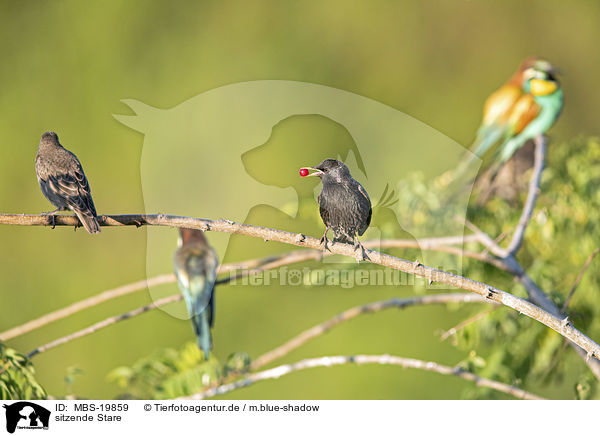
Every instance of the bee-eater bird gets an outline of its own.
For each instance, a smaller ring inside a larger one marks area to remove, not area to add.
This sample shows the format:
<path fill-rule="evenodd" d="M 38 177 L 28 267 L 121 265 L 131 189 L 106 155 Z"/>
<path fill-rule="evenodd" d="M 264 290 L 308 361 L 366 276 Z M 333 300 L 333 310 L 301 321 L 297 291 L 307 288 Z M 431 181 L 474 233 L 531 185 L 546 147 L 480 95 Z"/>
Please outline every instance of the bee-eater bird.
<path fill-rule="evenodd" d="M 178 243 L 178 247 L 174 256 L 174 269 L 178 284 L 184 298 L 197 340 L 198 347 L 203 351 L 205 359 L 208 360 L 210 351 L 213 345 L 210 329 L 214 323 L 215 306 L 214 289 L 217 274 L 218 258 L 216 252 L 208 243 L 203 231 L 198 230 L 181 228 Z"/>
<path fill-rule="evenodd" d="M 36 175 L 43 194 L 57 209 L 46 214 L 54 216 L 57 212 L 70 209 L 76 214 L 82 224 L 89 233 L 100 233 L 100 227 L 96 218 L 97 214 L 91 194 L 91 189 L 79 160 L 74 154 L 64 148 L 60 143 L 57 134 L 53 132 L 46 132 L 42 136 L 39 144 L 35 162 Z"/>
<path fill-rule="evenodd" d="M 461 174 L 477 156 L 484 160 L 482 168 L 492 167 L 494 176 L 506 161 L 529 140 L 547 131 L 554 123 L 560 114 L 563 106 L 563 92 L 555 76 L 558 71 L 547 60 L 531 57 L 524 61 L 508 82 L 490 96 L 485 102 L 482 122 L 478 130 L 476 139 L 471 150 L 475 156 L 464 160 L 457 174 Z"/>
<path fill-rule="evenodd" d="M 321 242 L 327 250 L 327 230 L 331 230 L 333 234 L 333 242 L 353 243 L 356 250 L 361 247 L 363 260 L 369 259 L 362 244 L 358 240 L 358 236 L 363 235 L 371 222 L 372 208 L 370 199 L 366 191 L 360 183 L 353 179 L 347 166 L 336 159 L 326 159 L 315 167 L 305 167 L 299 170 L 302 177 L 318 176 L 322 182 L 322 189 L 318 198 L 320 209 L 320 215 L 326 227 Z M 308 170 L 316 171 L 309 174 Z"/>

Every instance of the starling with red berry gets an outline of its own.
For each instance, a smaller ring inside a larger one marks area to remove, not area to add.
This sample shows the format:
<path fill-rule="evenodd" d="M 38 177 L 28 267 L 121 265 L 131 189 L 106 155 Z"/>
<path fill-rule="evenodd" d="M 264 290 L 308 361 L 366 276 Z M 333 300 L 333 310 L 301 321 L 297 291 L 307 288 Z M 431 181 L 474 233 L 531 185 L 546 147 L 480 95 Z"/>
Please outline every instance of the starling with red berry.
<path fill-rule="evenodd" d="M 324 249 L 328 249 L 327 242 L 327 231 L 331 230 L 333 234 L 332 242 L 353 243 L 355 251 L 361 248 L 362 260 L 370 260 L 364 248 L 358 239 L 367 229 L 371 221 L 372 211 L 371 201 L 364 187 L 352 177 L 349 170 L 345 164 L 335 159 L 326 159 L 315 167 L 300 168 L 300 176 L 305 177 L 318 176 L 321 180 L 323 186 L 318 198 L 320 209 L 320 214 L 326 228 L 321 240 Z M 316 171 L 309 174 L 309 170 Z"/>

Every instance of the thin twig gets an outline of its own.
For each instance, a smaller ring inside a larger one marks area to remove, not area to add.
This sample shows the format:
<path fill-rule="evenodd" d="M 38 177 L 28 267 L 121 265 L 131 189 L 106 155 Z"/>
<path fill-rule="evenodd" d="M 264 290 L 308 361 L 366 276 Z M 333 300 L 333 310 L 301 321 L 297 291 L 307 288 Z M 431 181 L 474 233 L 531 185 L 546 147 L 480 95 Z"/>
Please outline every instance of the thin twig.
<path fill-rule="evenodd" d="M 455 335 L 459 331 L 463 329 L 469 325 L 481 319 L 489 314 L 494 311 L 498 307 L 493 307 L 495 308 L 487 309 L 461 322 L 455 326 L 449 329 L 441 334 L 440 339 L 442 341 L 446 340 L 449 337 Z"/>
<path fill-rule="evenodd" d="M 362 314 L 373 313 L 392 308 L 396 308 L 401 309 L 409 306 L 439 304 L 445 304 L 453 302 L 466 303 L 492 303 L 485 298 L 476 295 L 463 293 L 452 293 L 450 294 L 441 294 L 401 299 L 399 298 L 376 302 L 354 307 L 342 312 L 326 321 L 304 331 L 278 347 L 260 356 L 252 361 L 250 369 L 254 371 L 287 354 L 293 350 L 298 348 L 310 340 L 327 332 L 334 327 L 343 322 L 348 321 Z"/>
<path fill-rule="evenodd" d="M 351 363 L 358 364 L 370 364 L 395 365 L 405 368 L 419 369 L 445 375 L 452 375 L 473 382 L 478 386 L 490 388 L 521 399 L 540 400 L 544 398 L 510 385 L 478 376 L 459 367 L 450 367 L 434 362 L 387 355 L 355 355 L 351 356 L 327 356 L 302 360 L 296 363 L 283 365 L 246 376 L 240 380 L 195 394 L 187 397 L 183 397 L 179 399 L 204 399 L 227 393 L 237 389 L 247 387 L 259 381 L 270 379 L 277 379 L 282 376 L 293 372 L 315 367 L 329 367 Z"/>
<path fill-rule="evenodd" d="M 28 359 L 36 355 L 79 338 L 89 335 L 109 326 L 132 318 L 147 312 L 169 304 L 181 301 L 184 297 L 180 294 L 176 294 L 156 300 L 152 303 L 132 310 L 119 315 L 110 317 L 85 328 L 64 336 L 60 338 L 38 347 L 34 350 L 27 354 Z M 373 307 L 362 313 L 375 312 L 390 307 L 403 307 L 411 305 L 440 304 L 451 302 L 479 303 L 492 303 L 491 301 L 472 294 L 437 294 L 439 295 L 403 300 L 392 300 L 384 302 L 372 303 Z M 222 279 L 216 283 L 223 284 L 244 275 L 256 273 L 263 270 L 255 270 L 251 271 L 245 271 L 235 276 Z M 273 360 L 264 356 L 258 358 L 264 361 L 263 365 Z M 330 326 L 327 330 L 338 324 L 346 319 L 340 319 L 334 324 Z M 310 336 L 296 346 L 298 347 L 311 338 Z M 360 313 L 350 314 L 349 320 Z M 355 311 L 363 306 L 351 309 L 347 312 Z M 267 264 L 265 268 L 270 268 L 271 264 Z M 384 304 L 387 307 L 377 307 Z M 337 316 L 345 315 L 345 312 Z M 276 353 L 275 349 L 270 353 Z M 292 347 L 289 351 L 297 347 Z"/>
<path fill-rule="evenodd" d="M 545 160 L 546 141 L 542 133 L 534 138 L 535 147 L 534 164 L 533 173 L 530 180 L 527 199 L 525 204 L 518 224 L 513 235 L 510 243 L 506 250 L 506 256 L 510 255 L 513 256 L 517 253 L 522 243 L 526 229 L 531 219 L 540 189 L 541 176 L 544 168 Z"/>
<path fill-rule="evenodd" d="M 41 346 L 26 355 L 29 358 L 55 347 L 90 334 L 121 321 L 129 319 L 165 305 L 181 301 L 183 298 L 182 294 L 176 294 L 156 300 L 152 303 L 135 309 L 119 315 L 107 318 L 88 327 L 65 336 Z M 275 268 L 281 265 L 281 261 L 277 260 L 250 270 L 245 270 L 235 275 L 217 280 L 215 284 L 220 285 L 248 275 L 255 274 L 267 269 Z"/>
<path fill-rule="evenodd" d="M 530 180 L 527 198 L 518 224 L 514 232 L 508 247 L 505 249 L 500 246 L 497 240 L 493 240 L 488 234 L 482 231 L 476 226 L 468 220 L 464 221 L 465 226 L 475 233 L 479 238 L 480 242 L 490 251 L 496 256 L 502 259 L 513 257 L 519 249 L 524 238 L 525 232 L 530 220 L 540 191 L 539 185 L 541 180 L 541 175 L 544 168 L 545 154 L 545 140 L 543 135 L 538 135 L 535 139 L 535 157 L 533 173 Z M 456 217 L 457 220 L 462 221 L 460 217 Z"/>
<path fill-rule="evenodd" d="M 95 306 L 109 300 L 151 287 L 174 282 L 175 278 L 173 274 L 163 274 L 147 280 L 143 280 L 124 285 L 98 294 L 42 316 L 19 326 L 15 327 L 0 333 L 0 341 L 6 341 L 34 330 L 53 322 L 59 320 L 90 307 Z"/>
<path fill-rule="evenodd" d="M 58 320 L 62 319 L 86 309 L 110 300 L 116 298 L 164 284 L 175 283 L 176 279 L 174 274 L 162 274 L 145 280 L 141 280 L 112 289 L 108 290 L 55 311 L 16 327 L 10 329 L 0 333 L 0 341 L 5 341 L 19 336 Z M 255 273 L 259 270 L 275 268 L 278 265 L 271 262 L 282 259 L 282 256 L 271 256 L 266 258 L 252 259 L 247 261 L 220 265 L 218 269 L 218 274 L 242 270 Z M 296 259 L 290 258 L 290 262 L 296 262 Z M 268 264 L 268 268 L 263 266 Z M 262 265 L 262 268 L 256 268 Z"/>
<path fill-rule="evenodd" d="M 30 359 L 35 356 L 48 350 L 76 339 L 94 333 L 101 329 L 141 314 L 158 307 L 181 300 L 183 295 L 178 294 L 159 299 L 150 304 L 125 313 L 120 315 L 111 317 L 71 334 L 65 336 L 41 346 L 28 353 L 26 357 Z"/>
<path fill-rule="evenodd" d="M 494 241 L 497 245 L 508 235 L 508 231 L 503 231 L 494 240 Z M 480 253 L 483 255 L 487 255 L 489 252 L 489 248 L 487 247 Z"/>
<path fill-rule="evenodd" d="M 561 309 L 564 314 L 576 290 L 586 271 L 594 258 L 600 251 L 600 247 L 594 250 L 588 257 L 582 268 L 579 273 Z"/>
<path fill-rule="evenodd" d="M 536 304 L 555 316 L 560 317 L 560 313 L 558 309 L 547 296 L 533 281 L 527 274 L 520 264 L 512 254 L 502 258 L 504 254 L 504 249 L 499 246 L 497 242 L 471 222 L 465 219 L 465 225 L 478 236 L 480 243 L 496 256 L 499 256 L 499 261 L 505 265 L 507 270 L 524 285 L 531 300 Z"/>
<path fill-rule="evenodd" d="M 165 284 L 175 283 L 176 279 L 174 274 L 163 274 L 147 279 L 138 281 L 120 286 L 116 288 L 104 291 L 98 294 L 44 315 L 38 318 L 0 333 L 0 341 L 5 341 L 19 336 L 39 328 L 48 324 L 65 318 L 86 309 L 116 298 L 147 289 Z M 266 264 L 274 258 L 272 256 L 266 258 L 254 259 L 243 262 L 219 265 L 218 274 L 249 268 L 254 268 L 259 265 Z"/>

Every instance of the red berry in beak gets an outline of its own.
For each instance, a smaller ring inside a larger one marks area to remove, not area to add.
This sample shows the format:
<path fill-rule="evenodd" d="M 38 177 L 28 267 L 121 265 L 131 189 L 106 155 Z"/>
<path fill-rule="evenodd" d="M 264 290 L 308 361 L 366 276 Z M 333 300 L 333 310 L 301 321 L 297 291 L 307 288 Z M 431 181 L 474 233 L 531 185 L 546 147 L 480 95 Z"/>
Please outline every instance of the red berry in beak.
<path fill-rule="evenodd" d="M 301 168 L 299 171 L 299 173 L 301 177 L 305 177 L 309 174 L 309 170 L 305 168 Z"/>

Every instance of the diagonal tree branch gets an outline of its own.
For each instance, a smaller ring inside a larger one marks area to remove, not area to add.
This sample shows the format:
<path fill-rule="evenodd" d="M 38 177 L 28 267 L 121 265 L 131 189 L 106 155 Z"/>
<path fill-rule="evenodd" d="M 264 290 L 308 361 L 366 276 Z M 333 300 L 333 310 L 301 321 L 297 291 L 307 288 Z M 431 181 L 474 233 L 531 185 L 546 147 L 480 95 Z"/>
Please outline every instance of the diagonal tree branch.
<path fill-rule="evenodd" d="M 63 344 L 67 343 L 71 341 L 96 332 L 106 327 L 142 314 L 162 306 L 183 300 L 183 294 L 176 294 L 159 299 L 149 304 L 116 316 L 110 317 L 94 324 L 88 327 L 65 336 L 39 347 L 26 355 L 29 359 L 36 355 Z M 244 276 L 258 273 L 264 270 L 279 267 L 281 262 L 276 260 L 251 270 L 245 270 L 235 275 L 217 280 L 216 285 L 223 284 Z"/>
<path fill-rule="evenodd" d="M 255 371 L 288 354 L 312 339 L 326 333 L 333 328 L 360 315 L 377 312 L 391 308 L 402 309 L 411 306 L 456 303 L 487 303 L 498 307 L 502 306 L 487 299 L 479 296 L 467 293 L 449 293 L 400 299 L 398 298 L 365 304 L 348 309 L 325 321 L 306 330 L 279 346 L 265 353 L 252 361 L 250 370 Z M 242 372 L 237 371 L 230 374 L 224 379 L 217 380 L 206 387 L 201 393 L 210 389 L 214 389 L 243 374 Z"/>
<path fill-rule="evenodd" d="M 472 294 L 438 294 L 438 295 L 418 297 L 405 299 L 395 299 L 367 304 L 350 309 L 339 314 L 333 318 L 306 331 L 289 341 L 255 360 L 252 365 L 253 370 L 263 366 L 297 348 L 311 339 L 324 333 L 341 323 L 362 314 L 377 312 L 392 307 L 402 308 L 414 305 L 443 304 L 453 302 L 478 303 L 492 303 L 488 300 Z M 29 353 L 26 357 L 31 358 L 50 349 L 90 334 L 109 326 L 147 312 L 158 307 L 181 300 L 182 296 L 178 294 L 163 298 L 152 303 L 121 315 L 109 318 L 94 324 L 89 327 L 41 346 Z M 423 362 L 412 359 L 404 359 L 404 367 L 419 367 L 423 369 L 444 374 L 450 374 L 476 382 L 477 385 L 489 387 L 523 399 L 541 399 L 541 398 L 515 387 L 483 378 L 456 368 L 451 368 L 429 362 Z M 219 386 L 198 395 L 209 397 L 211 391 L 220 391 L 230 385 Z M 381 362 L 366 360 L 361 363 L 370 363 L 395 364 L 386 361 L 387 357 L 382 357 Z M 247 377 L 241 381 L 235 382 L 234 384 L 246 383 Z M 272 369 L 266 371 L 272 374 Z M 359 362 L 362 357 L 358 356 Z"/>
<path fill-rule="evenodd" d="M 531 219 L 540 190 L 541 177 L 545 164 L 545 160 L 546 140 L 541 133 L 534 138 L 535 147 L 534 166 L 533 173 L 529 185 L 527 199 L 523 209 L 521 217 L 510 242 L 503 257 L 514 256 L 519 249 L 523 241 L 526 229 Z"/>
<path fill-rule="evenodd" d="M 416 305 L 441 304 L 452 302 L 475 303 L 493 303 L 487 299 L 471 294 L 441 294 L 430 296 L 405 299 L 395 299 L 353 308 L 336 316 L 333 320 L 327 322 L 335 321 L 328 328 L 315 335 L 306 337 L 294 346 L 286 345 L 287 351 L 281 354 L 283 346 L 258 358 L 263 362 L 258 366 L 253 363 L 255 368 L 265 365 L 274 359 L 280 357 L 301 345 L 313 337 L 323 333 L 342 322 L 364 313 L 376 312 L 391 307 L 404 307 Z M 180 294 L 175 294 L 157 300 L 149 304 L 118 315 L 107 318 L 75 332 L 64 336 L 41 346 L 40 346 L 26 355 L 30 358 L 56 347 L 96 332 L 119 322 L 127 320 L 155 309 L 169 304 L 181 301 L 184 297 Z M 235 278 L 226 278 L 218 281 L 217 284 L 223 284 Z"/>
<path fill-rule="evenodd" d="M 0 341 L 6 341 L 14 338 L 39 328 L 57 320 L 63 319 L 73 314 L 118 297 L 126 295 L 158 285 L 175 282 L 175 278 L 173 274 L 163 274 L 147 280 L 143 280 L 127 284 L 101 293 L 77 302 L 55 311 L 51 312 L 33 320 L 0 333 Z"/>
<path fill-rule="evenodd" d="M 270 379 L 277 379 L 284 375 L 297 371 L 319 367 L 328 367 L 352 363 L 360 365 L 365 364 L 395 365 L 405 368 L 414 368 L 446 375 L 452 375 L 473 382 L 478 386 L 490 388 L 521 399 L 538 400 L 545 399 L 516 387 L 481 377 L 457 367 L 450 367 L 434 362 L 387 355 L 355 355 L 351 356 L 327 356 L 302 360 L 292 364 L 287 364 L 249 375 L 240 380 L 204 391 L 187 397 L 183 397 L 179 399 L 190 399 L 197 400 L 204 399 L 227 393 L 237 389 L 247 387 L 259 381 Z"/>
<path fill-rule="evenodd" d="M 84 310 L 116 298 L 164 284 L 175 283 L 176 277 L 172 274 L 165 274 L 123 285 L 100 293 L 44 315 L 40 317 L 0 333 L 0 341 L 9 340 Z M 478 235 L 469 235 L 420 239 L 421 240 L 398 239 L 375 241 L 368 241 L 363 244 L 366 248 L 379 247 L 392 248 L 419 248 L 425 250 L 439 251 L 480 260 L 491 264 L 503 269 L 505 265 L 495 257 L 476 252 L 469 251 L 443 244 L 457 244 L 478 241 Z M 323 257 L 333 255 L 330 253 L 317 250 L 296 250 L 291 252 L 235 263 L 223 264 L 219 266 L 218 274 L 249 269 L 254 269 L 262 265 L 270 264 L 270 269 L 277 267 L 310 260 L 319 260 Z M 268 269 L 263 267 L 258 269 L 263 270 Z M 276 261 L 280 264 L 272 263 Z"/>
<path fill-rule="evenodd" d="M 35 356 L 58 346 L 88 335 L 96 332 L 106 327 L 131 318 L 161 306 L 181 300 L 183 298 L 181 294 L 171 295 L 157 300 L 152 303 L 120 315 L 107 318 L 88 327 L 50 342 L 38 347 L 25 356 L 29 359 Z"/>
<path fill-rule="evenodd" d="M 252 361 L 250 369 L 254 371 L 264 366 L 298 348 L 310 340 L 323 334 L 340 324 L 350 320 L 360 315 L 378 312 L 386 309 L 393 308 L 403 309 L 410 306 L 438 304 L 445 304 L 453 302 L 466 303 L 488 303 L 497 304 L 491 302 L 487 299 L 476 295 L 464 293 L 450 293 L 401 299 L 397 298 L 383 301 L 375 302 L 351 308 L 340 313 L 328 320 L 304 331 L 280 346 L 260 356 Z"/>
<path fill-rule="evenodd" d="M 487 284 L 389 255 L 369 250 L 370 262 L 422 277 L 432 282 L 437 282 L 470 291 L 505 305 L 544 324 L 570 340 L 585 350 L 587 357 L 600 356 L 600 346 L 566 321 L 527 301 Z M 252 225 L 237 223 L 227 220 L 214 220 L 164 215 L 123 215 L 98 217 L 102 226 L 145 225 L 180 227 L 237 234 L 314 249 L 321 249 L 319 239 L 301 234 Z M 2 214 L 0 218 L 0 224 L 37 225 L 49 225 L 47 216 L 13 215 Z M 339 243 L 329 247 L 332 253 L 355 258 L 356 253 L 352 245 Z M 78 219 L 73 216 L 56 216 L 56 225 L 78 225 Z"/>
<path fill-rule="evenodd" d="M 562 318 L 565 325 L 569 323 L 568 319 L 527 274 L 523 268 L 514 256 L 510 255 L 499 260 L 508 265 L 516 279 L 524 286 L 531 300 L 546 311 L 556 317 Z M 597 358 L 599 354 L 590 355 L 589 352 L 571 341 L 570 344 L 585 362 L 598 380 L 600 380 L 600 362 Z M 496 255 L 500 254 L 504 251 L 498 244 L 482 231 L 473 224 L 467 221 L 466 225 L 479 236 L 481 243 L 491 252 Z"/>
<path fill-rule="evenodd" d="M 590 265 L 595 256 L 600 252 L 600 247 L 594 250 L 588 257 L 582 268 L 579 273 L 562 307 L 561 312 L 565 313 L 568 306 L 574 294 L 586 271 Z"/>
<path fill-rule="evenodd" d="M 312 339 L 325 333 L 343 322 L 348 321 L 360 315 L 371 313 L 379 312 L 386 309 L 396 308 L 401 309 L 411 306 L 435 304 L 460 303 L 492 303 L 487 299 L 477 295 L 457 293 L 455 294 L 441 294 L 410 298 L 394 298 L 390 300 L 376 302 L 354 307 L 338 314 L 332 318 L 322 323 L 308 329 L 276 348 L 253 360 L 250 369 L 254 371 L 289 353 Z"/>
<path fill-rule="evenodd" d="M 548 326 L 584 349 L 587 362 L 594 356 L 600 356 L 600 346 L 571 325 L 567 318 L 559 319 L 558 309 L 553 304 L 525 273 L 510 251 L 502 257 L 501 249 L 496 242 L 481 232 L 480 239 L 485 245 L 485 238 L 489 239 L 488 248 L 503 261 L 524 284 L 534 301 L 539 300 L 541 308 L 509 293 L 482 283 L 453 274 L 377 252 L 371 250 L 370 257 L 372 262 L 438 282 L 470 291 L 512 308 Z M 239 234 L 315 249 L 321 248 L 318 239 L 304 235 L 256 226 L 241 224 L 226 220 L 212 220 L 164 215 L 130 215 L 102 216 L 98 218 L 101 225 L 108 226 L 134 225 L 138 227 L 144 225 L 151 225 L 194 228 L 206 231 L 215 231 Z M 537 197 L 544 158 L 545 144 L 544 138 L 540 136 L 536 140 L 536 160 L 528 197 L 521 219 L 510 244 L 509 249 L 516 251 L 520 246 Z M 81 225 L 75 216 L 61 216 L 50 219 L 46 216 L 0 214 L 0 224 L 35 225 Z M 330 249 L 333 254 L 338 254 L 354 257 L 354 251 L 349 244 L 337 244 Z"/>
<path fill-rule="evenodd" d="M 492 238 L 466 219 L 465 224 L 479 238 L 479 242 L 483 244 L 486 250 L 497 256 L 499 262 L 505 265 L 505 269 L 511 273 L 525 288 L 531 301 L 554 316 L 563 319 L 563 324 L 568 324 L 568 319 L 564 313 L 564 308 L 562 311 L 549 299 L 544 291 L 532 280 L 518 261 L 515 256 L 522 243 L 526 229 L 531 218 L 540 189 L 541 175 L 544 168 L 545 154 L 545 138 L 541 134 L 534 139 L 535 145 L 535 158 L 533 174 L 530 180 L 527 199 L 518 224 L 507 249 L 502 248 L 497 241 Z M 572 342 L 570 344 L 586 363 L 596 378 L 600 381 L 600 361 Z"/>
<path fill-rule="evenodd" d="M 176 279 L 174 273 L 160 275 L 147 279 L 138 281 L 117 287 L 103 292 L 44 315 L 28 322 L 0 333 L 0 341 L 5 341 L 19 336 L 39 328 L 48 324 L 65 318 L 86 309 L 116 298 L 164 284 L 176 283 Z M 272 257 L 254 259 L 242 262 L 219 265 L 218 274 L 253 268 L 253 269 L 260 265 L 266 265 L 279 257 Z"/>
<path fill-rule="evenodd" d="M 370 247 L 410 247 L 435 250 L 482 260 L 514 274 L 525 286 L 531 297 L 542 309 L 511 294 L 476 281 L 377 252 L 370 252 L 371 262 L 477 293 L 469 302 L 492 302 L 501 303 L 541 322 L 581 347 L 580 351 L 588 358 L 600 355 L 600 346 L 573 327 L 566 318 L 561 320 L 558 309 L 527 275 L 515 258 L 515 254 L 520 248 L 537 199 L 545 155 L 545 139 L 541 135 L 535 139 L 536 158 L 526 203 L 519 222 L 507 249 L 502 248 L 486 234 L 477 229 L 475 235 L 464 237 L 431 238 L 427 240 L 372 241 L 363 245 Z M 252 273 L 262 271 L 261 261 L 270 269 L 291 263 L 337 254 L 354 257 L 347 245 L 335 247 L 330 253 L 320 252 L 316 238 L 268 228 L 241 224 L 225 220 L 212 220 L 162 215 L 140 215 L 100 216 L 98 220 L 102 226 L 149 225 L 196 228 L 201 230 L 235 233 L 311 248 L 264 259 L 256 259 L 233 265 L 224 265 L 225 269 L 253 267 Z M 254 374 L 232 384 L 220 386 L 196 395 L 210 396 L 226 392 L 229 386 L 235 389 L 266 378 L 275 378 L 290 372 L 310 367 L 335 365 L 349 362 L 395 364 L 403 366 L 424 369 L 465 378 L 516 396 L 538 398 L 534 395 L 513 387 L 479 377 L 473 374 L 438 364 L 391 356 L 334 356 L 307 360 Z M 172 274 L 166 274 L 107 291 L 0 334 L 3 341 L 102 302 L 152 286 L 175 281 Z M 387 308 L 427 303 L 396 299 L 385 302 L 378 302 L 348 310 L 325 322 L 308 330 L 254 361 L 251 368 L 256 369 L 286 354 L 312 338 L 324 333 L 334 326 L 360 314 L 374 312 Z M 44 345 L 29 353 L 30 357 L 118 322 L 182 299 L 180 294 L 164 298 L 124 314 L 106 319 L 87 328 Z M 0 224 L 55 226 L 81 226 L 76 216 L 58 216 L 51 222 L 47 216 L 7 214 L 0 214 Z M 468 238 L 476 239 L 498 258 L 482 253 L 470 252 L 450 245 L 465 242 Z M 598 250 L 589 257 L 583 272 Z M 336 362 L 324 365 L 323 359 Z"/>

